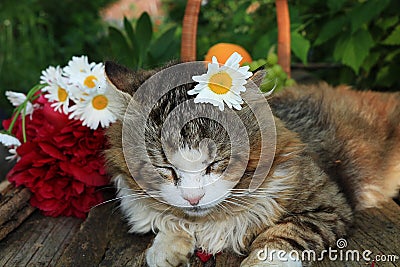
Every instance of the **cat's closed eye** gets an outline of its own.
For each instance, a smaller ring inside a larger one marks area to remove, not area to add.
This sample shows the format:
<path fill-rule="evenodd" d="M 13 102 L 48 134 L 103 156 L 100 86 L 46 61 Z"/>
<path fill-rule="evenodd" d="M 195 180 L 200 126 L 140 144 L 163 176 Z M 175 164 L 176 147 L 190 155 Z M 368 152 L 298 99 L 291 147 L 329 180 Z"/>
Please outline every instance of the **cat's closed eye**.
<path fill-rule="evenodd" d="M 207 166 L 205 174 L 208 175 L 212 173 L 223 173 L 225 170 L 227 166 L 225 160 L 220 160 L 213 162 Z"/>
<path fill-rule="evenodd" d="M 157 167 L 157 169 L 160 175 L 164 178 L 170 181 L 171 182 L 177 181 L 177 176 L 175 170 L 171 167 Z"/>

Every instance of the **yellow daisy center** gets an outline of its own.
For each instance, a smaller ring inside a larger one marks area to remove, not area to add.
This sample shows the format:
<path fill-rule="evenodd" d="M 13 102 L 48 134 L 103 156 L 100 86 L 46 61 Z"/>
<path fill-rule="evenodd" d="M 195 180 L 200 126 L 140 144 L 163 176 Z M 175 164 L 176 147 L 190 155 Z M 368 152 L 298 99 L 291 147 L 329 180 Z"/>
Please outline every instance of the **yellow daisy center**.
<path fill-rule="evenodd" d="M 94 108 L 98 110 L 102 110 L 106 108 L 108 104 L 108 100 L 106 96 L 102 95 L 96 95 L 92 100 L 92 105 Z"/>
<path fill-rule="evenodd" d="M 84 85 L 88 87 L 88 88 L 92 88 L 95 87 L 95 83 L 94 81 L 98 79 L 93 75 L 89 75 L 91 76 L 87 76 L 84 81 Z"/>
<path fill-rule="evenodd" d="M 66 101 L 67 97 L 68 97 L 68 93 L 67 92 L 64 88 L 58 87 L 58 92 L 57 90 L 58 98 L 59 102 L 63 102 Z"/>
<path fill-rule="evenodd" d="M 213 75 L 212 75 L 209 81 L 208 85 L 209 87 L 214 93 L 219 94 L 226 94 L 230 89 L 232 85 L 232 79 L 230 75 L 226 72 L 219 72 Z"/>

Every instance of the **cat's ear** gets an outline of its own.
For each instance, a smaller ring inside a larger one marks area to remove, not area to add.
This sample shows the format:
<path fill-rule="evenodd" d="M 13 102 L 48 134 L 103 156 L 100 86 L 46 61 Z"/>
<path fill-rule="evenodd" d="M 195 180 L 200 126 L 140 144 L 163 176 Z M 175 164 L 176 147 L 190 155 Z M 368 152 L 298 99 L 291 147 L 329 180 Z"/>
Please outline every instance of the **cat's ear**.
<path fill-rule="evenodd" d="M 132 95 L 135 90 L 134 85 L 135 85 L 136 77 L 136 73 L 132 70 L 128 69 L 127 67 L 123 66 L 111 61 L 106 61 L 105 64 L 105 72 L 108 82 L 113 85 L 116 89 L 122 91 L 120 92 L 126 93 L 130 95 Z"/>
<path fill-rule="evenodd" d="M 263 68 L 259 68 L 255 70 L 254 73 L 249 79 L 251 81 L 258 87 L 260 87 L 263 80 L 266 75 L 266 70 Z"/>
<path fill-rule="evenodd" d="M 110 109 L 112 113 L 116 115 L 119 120 L 122 120 L 125 113 L 127 107 L 132 98 L 133 88 L 135 76 L 135 72 L 127 68 L 111 61 L 107 61 L 105 64 L 105 71 L 107 82 L 107 90 L 109 90 L 111 100 Z"/>

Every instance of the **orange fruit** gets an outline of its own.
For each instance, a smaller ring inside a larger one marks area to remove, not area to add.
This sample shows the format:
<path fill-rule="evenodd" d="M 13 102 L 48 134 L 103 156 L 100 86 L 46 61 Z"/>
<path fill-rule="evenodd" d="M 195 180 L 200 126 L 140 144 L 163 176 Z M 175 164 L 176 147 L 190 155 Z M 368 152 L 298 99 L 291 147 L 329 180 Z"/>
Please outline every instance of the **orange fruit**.
<path fill-rule="evenodd" d="M 239 53 L 243 58 L 240 62 L 240 64 L 253 62 L 252 61 L 252 59 L 249 53 L 242 47 L 238 45 L 230 43 L 218 43 L 211 47 L 208 51 L 206 55 L 204 60 L 207 61 L 211 62 L 214 55 L 217 58 L 219 63 L 224 64 L 231 55 L 235 52 Z"/>

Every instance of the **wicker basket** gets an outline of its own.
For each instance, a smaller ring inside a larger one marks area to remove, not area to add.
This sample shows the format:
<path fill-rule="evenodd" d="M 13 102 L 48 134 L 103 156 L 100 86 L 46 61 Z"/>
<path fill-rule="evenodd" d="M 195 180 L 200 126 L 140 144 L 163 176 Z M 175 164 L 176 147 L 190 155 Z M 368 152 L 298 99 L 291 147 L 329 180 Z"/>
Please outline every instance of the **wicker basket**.
<path fill-rule="evenodd" d="M 201 4 L 201 0 L 188 0 L 183 21 L 182 37 L 181 44 L 181 60 L 185 62 L 190 61 L 196 61 L 196 41 L 198 18 Z M 290 78 L 290 20 L 287 0 L 276 0 L 277 23 L 278 27 L 278 62 Z"/>

